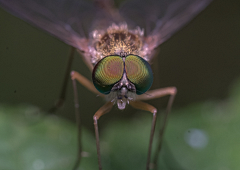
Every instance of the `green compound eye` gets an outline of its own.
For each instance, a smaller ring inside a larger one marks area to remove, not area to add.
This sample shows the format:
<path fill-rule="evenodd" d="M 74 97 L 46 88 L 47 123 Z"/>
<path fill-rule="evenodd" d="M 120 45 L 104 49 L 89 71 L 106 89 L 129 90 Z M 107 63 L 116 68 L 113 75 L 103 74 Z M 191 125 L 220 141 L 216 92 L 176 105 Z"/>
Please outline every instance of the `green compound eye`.
<path fill-rule="evenodd" d="M 127 77 L 135 86 L 136 90 L 136 94 L 140 95 L 141 94 L 145 93 L 151 86 L 153 81 L 153 74 L 150 66 L 148 62 L 142 58 L 138 56 L 134 55 L 129 55 L 126 57 L 125 64 L 125 68 L 127 76 Z"/>
<path fill-rule="evenodd" d="M 123 59 L 119 56 L 108 56 L 99 61 L 94 68 L 92 75 L 92 77 L 93 83 L 97 90 L 102 93 L 105 94 L 109 94 L 112 88 L 117 82 L 121 80 L 124 70 L 124 64 Z"/>

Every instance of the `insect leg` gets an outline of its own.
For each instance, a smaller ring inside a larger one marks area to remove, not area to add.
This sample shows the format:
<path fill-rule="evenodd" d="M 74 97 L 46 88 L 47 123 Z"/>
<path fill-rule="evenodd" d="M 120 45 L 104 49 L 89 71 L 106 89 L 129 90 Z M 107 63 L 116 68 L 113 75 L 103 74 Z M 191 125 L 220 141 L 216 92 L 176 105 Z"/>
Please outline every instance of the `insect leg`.
<path fill-rule="evenodd" d="M 149 145 L 148 152 L 147 161 L 146 170 L 149 170 L 150 168 L 150 161 L 151 155 L 152 145 L 154 134 L 156 122 L 157 113 L 157 109 L 151 105 L 148 104 L 140 101 L 134 101 L 130 102 L 130 105 L 135 108 L 138 109 L 148 111 L 152 113 L 153 113 L 153 117 L 151 129 Z"/>
<path fill-rule="evenodd" d="M 76 119 L 78 130 L 78 150 L 77 159 L 74 166 L 73 170 L 76 170 L 78 167 L 80 163 L 81 157 L 82 148 L 81 139 L 81 120 L 79 110 L 79 105 L 77 91 L 76 80 L 81 84 L 86 87 L 86 88 L 92 92 L 97 94 L 101 96 L 104 96 L 96 90 L 93 84 L 86 78 L 79 73 L 74 71 L 72 71 L 71 74 L 71 78 L 73 83 L 74 95 L 75 111 Z"/>
<path fill-rule="evenodd" d="M 176 87 L 165 87 L 167 88 L 163 88 L 147 91 L 146 94 L 141 95 L 137 96 L 136 100 L 149 100 L 163 97 L 168 95 L 173 96 L 175 96 L 177 92 L 177 91 Z"/>
<path fill-rule="evenodd" d="M 112 108 L 113 104 L 112 102 L 108 102 L 100 108 L 94 115 L 93 117 L 95 130 L 96 142 L 97 150 L 98 160 L 99 170 L 102 170 L 101 160 L 100 147 L 99 138 L 98 123 L 98 119 L 103 115 L 110 111 Z"/>
<path fill-rule="evenodd" d="M 73 168 L 73 170 L 77 170 L 80 164 L 81 159 L 82 147 L 82 141 L 81 137 L 82 139 L 81 126 L 81 119 L 79 110 L 79 106 L 78 95 L 77 90 L 76 81 L 74 78 L 72 81 L 73 85 L 74 95 L 74 99 L 75 113 L 75 114 L 78 132 L 78 145 L 77 158 Z"/>
<path fill-rule="evenodd" d="M 65 98 L 67 87 L 69 76 L 69 71 L 70 73 L 72 63 L 75 50 L 75 48 L 73 47 L 71 47 L 70 56 L 69 54 L 67 66 L 63 82 L 61 92 L 58 100 L 56 104 L 51 108 L 50 108 L 48 112 L 53 113 L 59 108 L 62 106 L 65 100 Z"/>
<path fill-rule="evenodd" d="M 157 169 L 157 162 L 158 158 L 161 148 L 163 140 L 164 131 L 166 126 L 168 115 L 170 112 L 175 96 L 177 92 L 177 91 L 176 87 L 166 87 L 168 88 L 164 88 L 148 91 L 147 94 L 149 95 L 142 96 L 144 95 L 138 96 L 137 100 L 148 100 L 156 98 L 159 98 L 167 95 L 171 95 L 170 96 L 166 110 L 166 112 L 165 116 L 163 120 L 163 124 L 160 128 L 158 140 L 158 144 L 156 152 L 154 156 L 153 164 L 153 168 L 156 169 Z"/>
<path fill-rule="evenodd" d="M 73 71 L 72 70 L 71 75 L 72 80 L 75 79 L 81 84 L 84 86 L 90 91 L 102 97 L 104 97 L 104 95 L 102 93 L 98 92 L 96 88 L 94 87 L 93 83 L 79 73 L 75 71 Z"/>

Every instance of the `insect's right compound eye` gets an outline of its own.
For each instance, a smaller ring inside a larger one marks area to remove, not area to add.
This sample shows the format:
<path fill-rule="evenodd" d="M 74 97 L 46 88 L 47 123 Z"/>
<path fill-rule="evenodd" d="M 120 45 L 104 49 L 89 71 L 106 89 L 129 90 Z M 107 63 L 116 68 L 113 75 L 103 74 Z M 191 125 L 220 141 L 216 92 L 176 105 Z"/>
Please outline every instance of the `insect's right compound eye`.
<path fill-rule="evenodd" d="M 93 70 L 92 76 L 92 80 L 94 85 L 98 91 L 104 94 L 108 94 L 110 93 L 112 88 L 116 83 L 120 81 L 123 75 L 124 71 L 124 63 L 121 57 L 119 56 L 107 56 L 98 62 L 95 66 Z"/>

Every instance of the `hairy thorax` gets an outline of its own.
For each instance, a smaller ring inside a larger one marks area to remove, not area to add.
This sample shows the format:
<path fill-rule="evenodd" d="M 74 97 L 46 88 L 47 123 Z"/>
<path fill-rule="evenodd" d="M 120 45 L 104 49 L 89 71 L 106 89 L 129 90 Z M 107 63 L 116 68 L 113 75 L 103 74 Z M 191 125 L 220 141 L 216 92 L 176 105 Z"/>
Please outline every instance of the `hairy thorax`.
<path fill-rule="evenodd" d="M 149 51 L 147 46 L 144 42 L 144 31 L 142 30 L 138 27 L 137 28 L 133 30 L 129 30 L 126 24 L 121 24 L 119 25 L 113 24 L 106 30 L 108 31 L 98 30 L 94 30 L 92 33 L 92 41 L 90 46 L 89 47 L 89 51 L 91 55 L 91 61 L 94 66 L 98 61 L 107 56 L 112 55 L 116 55 L 125 56 L 131 54 L 140 56 L 146 60 L 148 61 L 148 57 Z"/>

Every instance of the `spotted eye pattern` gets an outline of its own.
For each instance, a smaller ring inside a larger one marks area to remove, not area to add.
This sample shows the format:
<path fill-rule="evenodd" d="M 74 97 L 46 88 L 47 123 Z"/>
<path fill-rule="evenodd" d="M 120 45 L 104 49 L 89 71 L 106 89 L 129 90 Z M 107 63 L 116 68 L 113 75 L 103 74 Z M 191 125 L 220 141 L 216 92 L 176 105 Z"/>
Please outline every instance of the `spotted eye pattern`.
<path fill-rule="evenodd" d="M 119 56 L 108 56 L 99 61 L 95 67 L 94 68 L 92 76 L 93 83 L 97 90 L 102 93 L 105 94 L 109 94 L 112 88 L 116 83 L 120 81 L 124 72 L 124 64 L 123 59 Z"/>
<path fill-rule="evenodd" d="M 153 80 L 153 76 L 151 68 L 148 62 L 142 58 L 138 56 L 134 55 L 130 55 L 126 57 L 125 64 L 125 68 L 127 76 L 127 77 L 135 86 L 136 90 L 136 94 L 140 95 L 141 94 L 145 93 L 151 87 Z"/>

